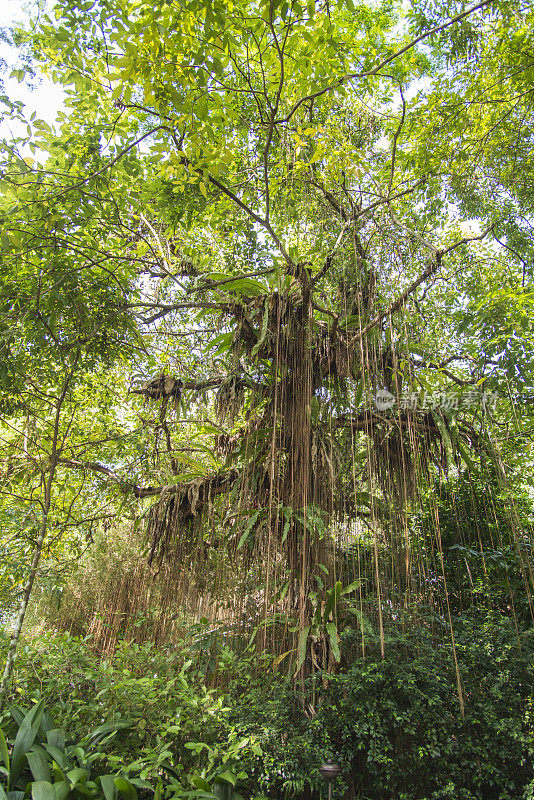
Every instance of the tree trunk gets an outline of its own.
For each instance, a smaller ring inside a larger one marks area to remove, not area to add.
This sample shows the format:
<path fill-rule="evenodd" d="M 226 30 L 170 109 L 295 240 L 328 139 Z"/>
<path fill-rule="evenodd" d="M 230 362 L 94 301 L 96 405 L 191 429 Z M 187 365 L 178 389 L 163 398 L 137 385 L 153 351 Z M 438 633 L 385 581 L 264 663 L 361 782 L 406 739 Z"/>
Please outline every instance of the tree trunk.
<path fill-rule="evenodd" d="M 37 574 L 47 530 L 52 498 L 52 489 L 56 471 L 62 448 L 58 447 L 59 437 L 59 427 L 62 409 L 71 379 L 79 359 L 79 351 L 71 368 L 65 376 L 62 388 L 56 403 L 51 444 L 49 455 L 48 473 L 43 475 L 44 495 L 42 505 L 42 514 L 40 530 L 33 553 L 32 561 L 24 589 L 14 630 L 12 634 L 5 665 L 0 685 L 0 711 L 2 710 L 6 699 L 8 683 L 11 675 L 15 655 L 25 618 L 30 598 Z"/>
<path fill-rule="evenodd" d="M 37 573 L 44 541 L 46 534 L 48 525 L 49 503 L 48 508 L 44 510 L 39 535 L 36 542 L 30 569 L 24 589 L 23 595 L 20 606 L 14 631 L 12 633 L 4 670 L 0 685 L 0 712 L 5 702 L 7 691 L 7 686 L 12 670 L 15 653 L 17 648 L 29 601 Z"/>

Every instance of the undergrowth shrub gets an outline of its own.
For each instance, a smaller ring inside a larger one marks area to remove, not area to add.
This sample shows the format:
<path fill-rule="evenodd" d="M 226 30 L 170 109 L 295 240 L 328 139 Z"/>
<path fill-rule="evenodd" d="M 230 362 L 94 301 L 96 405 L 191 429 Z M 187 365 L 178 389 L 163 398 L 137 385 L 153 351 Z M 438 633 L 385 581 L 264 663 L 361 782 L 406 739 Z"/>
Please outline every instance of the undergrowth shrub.
<path fill-rule="evenodd" d="M 192 661 L 186 661 L 181 651 L 163 652 L 150 643 L 139 644 L 121 641 L 112 656 L 104 660 L 92 649 L 90 637 L 82 638 L 63 633 L 47 632 L 21 646 L 15 664 L 11 700 L 27 706 L 42 698 L 60 726 L 69 728 L 75 736 L 83 736 L 86 731 L 103 723 L 129 718 L 134 722 L 118 741 L 111 743 L 102 755 L 109 768 L 127 765 L 142 777 L 161 778 L 161 764 L 170 760 L 179 763 L 181 773 L 194 768 L 198 759 L 185 745 L 190 742 L 214 743 L 221 738 L 228 712 L 221 696 L 197 682 L 191 672 Z"/>
<path fill-rule="evenodd" d="M 465 705 L 465 720 L 461 719 L 456 675 L 450 639 L 437 644 L 430 638 L 425 642 L 419 630 L 417 648 L 409 634 L 390 635 L 384 662 L 376 652 L 353 662 L 346 673 L 334 677 L 324 695 L 320 714 L 322 726 L 328 731 L 332 748 L 343 762 L 344 783 L 357 797 L 408 800 L 439 800 L 450 797 L 456 800 L 510 800 L 520 798 L 533 774 L 531 709 L 534 689 L 533 641 L 529 634 L 518 640 L 512 621 L 497 614 L 481 618 L 471 614 L 457 618 L 455 625 L 456 654 Z"/>
<path fill-rule="evenodd" d="M 129 719 L 133 723 L 120 738 L 101 747 L 101 768 L 161 785 L 167 797 L 221 798 L 266 796 L 270 798 L 322 797 L 326 789 L 317 767 L 325 758 L 334 757 L 343 769 L 334 789 L 334 797 L 365 800 L 513 800 L 533 797 L 534 635 L 516 630 L 511 620 L 497 613 L 481 615 L 473 612 L 458 617 L 454 624 L 457 659 L 465 705 L 465 719 L 461 719 L 453 655 L 447 630 L 439 640 L 424 629 L 389 631 L 384 661 L 377 645 L 367 647 L 365 657 L 353 658 L 338 675 L 316 674 L 314 682 L 301 686 L 273 671 L 269 657 L 241 656 L 223 647 L 218 667 L 224 674 L 226 691 L 206 688 L 203 674 L 186 643 L 171 651 L 122 641 L 111 657 L 102 662 L 87 639 L 48 633 L 22 647 L 16 665 L 14 699 L 24 705 L 43 697 L 59 724 L 81 734 L 103 723 Z M 344 635 L 347 653 L 351 651 L 350 638 L 360 634 L 349 630 Z"/>
<path fill-rule="evenodd" d="M 454 628 L 457 659 L 465 705 L 465 720 L 461 718 L 456 675 L 450 637 L 445 630 L 440 642 L 420 627 L 416 632 L 389 631 L 384 661 L 377 646 L 366 650 L 366 658 L 355 658 L 340 675 L 331 676 L 317 675 L 315 687 L 307 685 L 304 697 L 313 697 L 313 687 L 317 700 L 313 709 L 288 684 L 276 683 L 269 687 L 234 684 L 231 717 L 245 732 L 262 731 L 260 742 L 265 755 L 259 765 L 242 764 L 255 778 L 259 789 L 272 797 L 303 792 L 306 788 L 318 797 L 325 785 L 317 770 L 322 760 L 332 755 L 343 769 L 334 794 L 364 800 L 515 800 L 524 796 L 533 777 L 534 635 L 517 632 L 511 620 L 498 614 L 467 614 L 456 618 Z M 360 633 L 348 632 L 347 639 Z"/>

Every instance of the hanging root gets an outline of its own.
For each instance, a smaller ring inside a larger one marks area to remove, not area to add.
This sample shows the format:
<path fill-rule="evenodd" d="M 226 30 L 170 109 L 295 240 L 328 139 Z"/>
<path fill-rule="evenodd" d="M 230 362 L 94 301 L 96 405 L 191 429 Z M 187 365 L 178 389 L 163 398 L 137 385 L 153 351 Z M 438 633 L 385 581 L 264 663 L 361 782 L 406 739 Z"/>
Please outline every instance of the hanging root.
<path fill-rule="evenodd" d="M 191 549 L 206 513 L 212 501 L 216 496 L 229 491 L 238 477 L 238 471 L 234 470 L 226 474 L 194 479 L 187 483 L 169 486 L 162 491 L 159 501 L 152 506 L 148 514 L 147 537 L 151 544 L 149 563 L 171 557 L 171 552 L 175 558 L 184 556 Z"/>

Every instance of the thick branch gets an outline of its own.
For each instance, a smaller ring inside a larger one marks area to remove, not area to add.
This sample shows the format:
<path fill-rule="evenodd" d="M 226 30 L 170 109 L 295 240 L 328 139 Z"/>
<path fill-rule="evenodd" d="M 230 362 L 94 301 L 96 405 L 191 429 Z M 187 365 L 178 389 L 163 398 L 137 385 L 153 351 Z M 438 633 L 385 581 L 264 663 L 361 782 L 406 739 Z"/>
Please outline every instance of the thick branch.
<path fill-rule="evenodd" d="M 168 494 L 182 494 L 187 493 L 192 484 L 188 483 L 175 483 L 177 484 L 141 487 L 123 480 L 111 469 L 97 462 L 85 461 L 78 461 L 60 458 L 58 463 L 70 468 L 93 472 L 103 475 L 115 483 L 125 495 L 129 493 L 140 499 L 160 495 L 164 492 Z M 230 472 L 222 475 L 206 476 L 205 480 L 209 481 L 212 489 L 212 494 L 220 494 L 229 490 L 238 477 L 238 473 L 235 469 Z"/>
<path fill-rule="evenodd" d="M 382 312 L 378 315 L 370 322 L 358 333 L 353 341 L 361 339 L 363 335 L 376 326 L 386 317 L 403 307 L 409 296 L 427 279 L 440 269 L 442 261 L 442 257 L 464 244 L 483 239 L 493 228 L 493 224 L 479 235 L 471 237 L 466 237 L 445 249 L 436 252 L 434 259 L 427 268 L 416 280 L 412 282 L 402 294 Z"/>

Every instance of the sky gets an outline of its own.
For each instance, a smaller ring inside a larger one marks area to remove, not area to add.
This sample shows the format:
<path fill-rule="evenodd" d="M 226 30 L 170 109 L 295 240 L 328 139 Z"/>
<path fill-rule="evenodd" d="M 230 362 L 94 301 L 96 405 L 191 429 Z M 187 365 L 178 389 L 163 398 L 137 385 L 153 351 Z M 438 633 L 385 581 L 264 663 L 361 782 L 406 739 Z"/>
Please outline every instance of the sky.
<path fill-rule="evenodd" d="M 25 103 L 28 117 L 34 110 L 37 116 L 50 124 L 55 120 L 58 111 L 62 106 L 62 90 L 42 75 L 33 91 L 9 76 L 17 61 L 17 50 L 0 41 L 0 56 L 7 64 L 7 68 L 2 77 L 4 81 L 7 95 L 13 100 L 20 100 Z M 0 28 L 9 28 L 14 25 L 21 24 L 28 24 L 33 3 L 29 3 L 24 0 L 0 0 Z M 0 122 L 0 131 L 3 135 L 7 134 L 4 124 Z"/>

